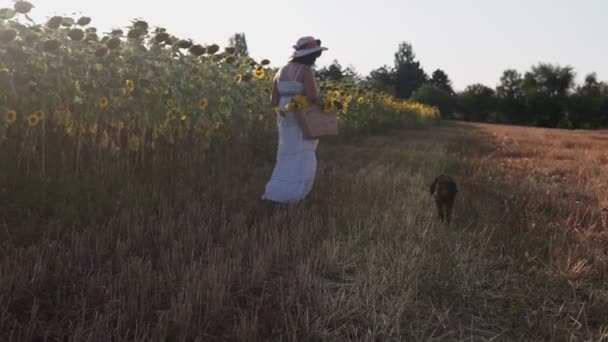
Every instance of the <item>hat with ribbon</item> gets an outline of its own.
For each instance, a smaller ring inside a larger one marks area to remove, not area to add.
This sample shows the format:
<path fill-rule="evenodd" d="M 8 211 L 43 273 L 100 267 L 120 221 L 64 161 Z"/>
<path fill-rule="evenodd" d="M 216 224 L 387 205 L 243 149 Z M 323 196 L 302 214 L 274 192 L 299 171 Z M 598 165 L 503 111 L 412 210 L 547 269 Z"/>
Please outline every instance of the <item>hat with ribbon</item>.
<path fill-rule="evenodd" d="M 290 58 L 296 58 L 305 56 L 320 51 L 324 51 L 328 48 L 321 46 L 321 40 L 315 38 L 310 36 L 300 38 L 297 42 L 293 47 L 295 50 Z"/>

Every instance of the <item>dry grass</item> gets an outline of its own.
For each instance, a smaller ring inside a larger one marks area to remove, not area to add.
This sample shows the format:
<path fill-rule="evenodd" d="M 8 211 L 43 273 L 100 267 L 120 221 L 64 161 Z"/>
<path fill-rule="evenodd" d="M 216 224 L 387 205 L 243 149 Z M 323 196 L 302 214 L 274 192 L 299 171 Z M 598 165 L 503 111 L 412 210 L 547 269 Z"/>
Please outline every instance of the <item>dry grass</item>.
<path fill-rule="evenodd" d="M 550 242 L 544 254 L 538 256 L 554 271 L 576 283 L 578 287 L 593 287 L 592 284 L 606 284 L 608 280 L 608 184 L 604 179 L 608 171 L 608 131 L 588 132 L 531 128 L 525 129 L 507 126 L 478 125 L 477 141 L 485 141 L 488 146 L 495 146 L 487 162 L 495 168 L 494 172 L 502 174 L 506 183 L 517 184 L 511 194 L 518 197 L 515 200 L 523 204 L 524 211 L 522 217 L 527 223 L 530 231 Z"/>
<path fill-rule="evenodd" d="M 201 194 L 186 186 L 179 189 L 182 202 L 163 202 L 156 213 L 132 211 L 113 218 L 109 224 L 68 229 L 61 234 L 48 234 L 26 245 L 18 245 L 9 239 L 0 246 L 0 340 L 25 341 L 46 336 L 58 340 L 90 341 L 153 340 L 178 341 L 260 340 L 307 341 L 343 340 L 374 341 L 399 340 L 410 341 L 599 340 L 608 338 L 608 318 L 605 270 L 605 224 L 597 210 L 606 197 L 606 185 L 601 183 L 602 164 L 585 162 L 607 157 L 601 150 L 605 135 L 450 123 L 424 130 L 416 130 L 350 144 L 325 144 L 321 147 L 319 180 L 308 203 L 279 211 L 248 224 L 272 163 L 253 164 L 248 158 L 236 165 L 219 164 L 215 188 Z M 437 224 L 427 186 L 441 172 L 453 174 L 461 189 L 455 209 L 455 222 L 449 227 Z M 557 195 L 560 190 L 581 201 L 579 205 Z"/>

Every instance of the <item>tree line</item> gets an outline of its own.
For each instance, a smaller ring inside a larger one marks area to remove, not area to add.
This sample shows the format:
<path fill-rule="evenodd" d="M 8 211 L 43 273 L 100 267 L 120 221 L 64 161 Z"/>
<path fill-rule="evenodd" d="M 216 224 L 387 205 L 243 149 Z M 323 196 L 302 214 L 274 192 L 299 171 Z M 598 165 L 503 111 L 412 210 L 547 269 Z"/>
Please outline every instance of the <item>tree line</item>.
<path fill-rule="evenodd" d="M 542 63 L 532 66 L 530 70 L 523 73 L 513 69 L 505 70 L 495 88 L 479 84 L 473 84 L 458 92 L 454 91 L 451 80 L 443 70 L 439 69 L 427 74 L 417 59 L 411 44 L 402 42 L 394 56 L 394 66 L 385 65 L 372 71 L 365 77 L 360 76 L 350 67 L 344 68 L 336 61 L 332 64 L 319 70 L 318 74 L 321 79 L 342 81 L 348 79 L 368 87 L 394 95 L 395 97 L 437 106 L 443 118 L 480 122 L 486 122 L 561 128 L 599 128 L 608 126 L 608 83 L 599 81 L 594 72 L 586 76 L 583 84 L 576 84 L 575 80 L 576 74 L 573 67 Z"/>

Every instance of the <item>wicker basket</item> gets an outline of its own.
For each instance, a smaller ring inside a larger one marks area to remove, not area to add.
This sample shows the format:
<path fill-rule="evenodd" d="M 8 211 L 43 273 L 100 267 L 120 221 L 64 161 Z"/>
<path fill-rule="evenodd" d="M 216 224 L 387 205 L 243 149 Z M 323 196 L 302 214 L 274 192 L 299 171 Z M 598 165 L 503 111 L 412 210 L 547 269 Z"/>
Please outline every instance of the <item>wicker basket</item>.
<path fill-rule="evenodd" d="M 312 105 L 305 108 L 299 109 L 295 111 L 296 118 L 302 130 L 305 139 L 317 139 L 322 137 L 338 135 L 337 111 L 325 112 L 317 105 Z"/>

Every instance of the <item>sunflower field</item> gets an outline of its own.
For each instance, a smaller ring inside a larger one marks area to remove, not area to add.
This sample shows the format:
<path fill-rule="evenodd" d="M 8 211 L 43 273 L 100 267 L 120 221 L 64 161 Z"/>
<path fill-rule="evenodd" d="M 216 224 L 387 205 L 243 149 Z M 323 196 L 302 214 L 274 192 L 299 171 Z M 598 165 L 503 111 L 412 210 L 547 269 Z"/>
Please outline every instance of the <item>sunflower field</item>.
<path fill-rule="evenodd" d="M 83 218 L 92 220 L 112 213 L 118 200 L 115 191 L 139 184 L 186 182 L 184 171 L 196 179 L 213 176 L 205 168 L 219 163 L 219 159 L 235 155 L 227 152 L 229 147 L 240 147 L 242 155 L 250 155 L 260 148 L 272 155 L 275 144 L 275 111 L 269 106 L 270 88 L 277 69 L 270 66 L 270 61 L 238 57 L 232 47 L 221 48 L 215 44 L 201 44 L 174 36 L 162 28 L 153 28 L 145 21 L 133 21 L 130 26 L 104 34 L 91 25 L 92 18 L 54 16 L 45 23 L 36 23 L 27 15 L 34 6 L 25 1 L 17 1 L 13 8 L 0 9 L 0 161 L 0 203 L 2 215 L 15 221 L 49 222 L 58 217 L 74 223 Z M 436 108 L 399 100 L 369 90 L 358 84 L 321 83 L 321 91 L 328 104 L 340 106 L 340 128 L 343 138 L 380 133 L 404 124 L 422 124 L 439 118 Z"/>

